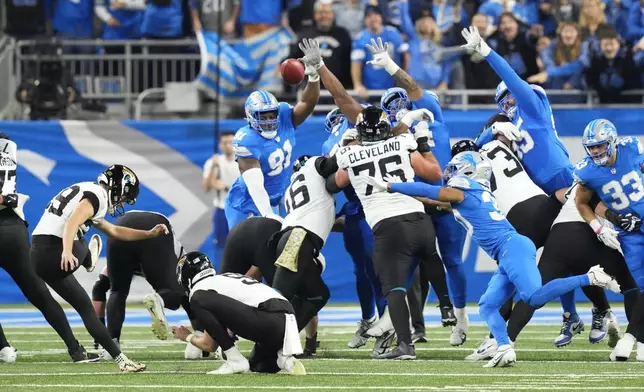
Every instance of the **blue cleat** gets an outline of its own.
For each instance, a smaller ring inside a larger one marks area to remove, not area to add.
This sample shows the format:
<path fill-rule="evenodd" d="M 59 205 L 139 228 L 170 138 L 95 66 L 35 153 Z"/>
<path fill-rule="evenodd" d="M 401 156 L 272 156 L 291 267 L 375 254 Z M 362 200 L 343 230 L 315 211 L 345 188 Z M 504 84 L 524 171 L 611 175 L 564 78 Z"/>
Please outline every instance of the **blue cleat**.
<path fill-rule="evenodd" d="M 589 336 L 589 343 L 593 344 L 601 342 L 607 335 L 606 323 L 605 318 L 608 312 L 607 310 L 602 312 L 597 309 L 593 307 L 592 310 L 592 325 L 591 330 Z"/>
<path fill-rule="evenodd" d="M 584 330 L 584 324 L 583 322 L 576 313 L 572 314 L 566 312 L 563 316 L 563 323 L 560 331 L 560 335 L 554 340 L 554 345 L 557 347 L 563 347 L 569 345 L 572 341 L 574 335 L 579 334 Z"/>

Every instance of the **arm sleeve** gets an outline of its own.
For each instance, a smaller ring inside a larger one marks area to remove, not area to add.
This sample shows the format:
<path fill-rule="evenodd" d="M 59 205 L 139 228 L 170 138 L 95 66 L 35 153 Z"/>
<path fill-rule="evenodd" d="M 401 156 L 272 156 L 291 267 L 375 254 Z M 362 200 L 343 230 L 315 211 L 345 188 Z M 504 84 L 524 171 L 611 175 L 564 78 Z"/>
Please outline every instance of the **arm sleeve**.
<path fill-rule="evenodd" d="M 408 183 L 392 183 L 390 188 L 391 192 L 395 192 L 417 197 L 426 197 L 437 201 L 441 187 L 418 182 L 410 182 Z"/>
<path fill-rule="evenodd" d="M 82 196 L 81 200 L 87 199 L 91 204 L 93 208 L 93 215 L 91 216 L 95 216 L 98 212 L 100 208 L 100 203 L 98 197 L 93 192 L 85 191 Z"/>
<path fill-rule="evenodd" d="M 475 143 L 479 148 L 491 141 L 494 140 L 494 135 L 493 135 L 491 127 L 487 127 L 481 134 L 477 135 L 479 136 L 475 139 Z"/>
<path fill-rule="evenodd" d="M 430 91 L 425 91 L 422 97 L 418 100 L 413 102 L 417 108 L 424 108 L 429 110 L 434 115 L 434 119 L 439 122 L 444 122 L 443 114 L 440 105 L 438 96 L 434 93 Z"/>
<path fill-rule="evenodd" d="M 543 103 L 528 83 L 521 79 L 521 78 L 502 57 L 492 50 L 486 58 L 489 64 L 505 83 L 512 94 L 515 98 L 518 106 L 527 114 L 531 117 L 537 118 L 547 111 L 543 110 Z"/>
<path fill-rule="evenodd" d="M 547 67 L 547 73 L 549 77 L 567 77 L 579 73 L 583 71 L 584 67 L 583 63 L 578 59 L 572 62 L 559 66 Z"/>
<path fill-rule="evenodd" d="M 316 160 L 315 165 L 317 171 L 322 177 L 327 178 L 338 170 L 338 166 L 337 161 L 335 156 L 330 158 L 321 157 Z"/>
<path fill-rule="evenodd" d="M 242 176 L 247 187 L 249 193 L 258 210 L 262 216 L 268 216 L 274 214 L 270 204 L 270 199 L 264 187 L 264 176 L 260 168 L 252 168 L 245 171 Z"/>
<path fill-rule="evenodd" d="M 326 180 L 325 187 L 328 193 L 334 194 L 338 193 L 343 190 L 337 185 L 336 180 L 336 175 L 334 172 L 333 174 L 326 178 Z"/>

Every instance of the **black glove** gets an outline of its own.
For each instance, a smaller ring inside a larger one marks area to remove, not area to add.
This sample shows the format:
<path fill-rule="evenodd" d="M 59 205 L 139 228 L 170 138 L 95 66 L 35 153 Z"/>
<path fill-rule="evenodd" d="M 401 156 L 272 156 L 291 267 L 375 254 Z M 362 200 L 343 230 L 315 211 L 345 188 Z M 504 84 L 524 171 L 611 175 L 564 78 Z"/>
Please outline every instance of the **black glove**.
<path fill-rule="evenodd" d="M 18 206 L 18 198 L 17 194 L 5 194 L 7 195 L 2 195 L 3 200 L 1 204 L 7 207 L 12 208 L 17 208 Z"/>
<path fill-rule="evenodd" d="M 639 231 L 642 225 L 642 220 L 637 214 L 629 213 L 624 214 L 616 212 L 610 209 L 608 209 L 605 214 L 607 219 L 616 226 L 620 227 L 623 230 L 629 232 L 634 232 Z"/>

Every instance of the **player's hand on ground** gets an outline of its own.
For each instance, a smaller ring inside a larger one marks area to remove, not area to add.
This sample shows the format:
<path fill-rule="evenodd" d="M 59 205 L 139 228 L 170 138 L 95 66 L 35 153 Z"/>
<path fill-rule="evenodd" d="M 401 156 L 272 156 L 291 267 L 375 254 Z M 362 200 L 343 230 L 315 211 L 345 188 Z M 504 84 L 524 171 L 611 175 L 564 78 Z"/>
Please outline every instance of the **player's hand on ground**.
<path fill-rule="evenodd" d="M 152 238 L 163 235 L 165 235 L 169 234 L 169 230 L 165 224 L 158 224 L 150 230 L 149 231 L 149 236 Z"/>
<path fill-rule="evenodd" d="M 626 214 L 618 214 L 618 219 L 619 227 L 624 230 L 628 232 L 635 232 L 639 231 L 642 225 L 642 219 L 635 214 L 628 213 Z"/>
<path fill-rule="evenodd" d="M 461 32 L 461 34 L 465 40 L 466 44 L 460 46 L 465 50 L 472 51 L 481 55 L 484 57 L 488 56 L 491 50 L 490 48 L 480 35 L 478 30 L 475 26 L 471 26 L 468 28 L 464 28 Z"/>
<path fill-rule="evenodd" d="M 498 135 L 500 134 L 507 138 L 509 141 L 513 142 L 521 140 L 523 138 L 519 130 L 513 123 L 507 122 L 496 122 L 491 126 L 493 135 Z"/>
<path fill-rule="evenodd" d="M 610 227 L 602 226 L 600 230 L 597 234 L 598 239 L 607 246 L 616 250 L 621 251 L 621 246 L 618 239 L 618 232 Z"/>
<path fill-rule="evenodd" d="M 310 39 L 304 38 L 298 45 L 300 49 L 304 54 L 303 58 L 297 59 L 305 65 L 305 74 L 306 72 L 306 67 L 308 66 L 313 68 L 316 72 L 321 68 L 324 63 L 322 59 L 319 43 L 316 39 Z"/>
<path fill-rule="evenodd" d="M 182 341 L 186 341 L 186 340 L 188 336 L 191 332 L 189 329 L 184 326 L 173 326 L 172 329 L 172 333 L 175 338 Z"/>
<path fill-rule="evenodd" d="M 284 221 L 283 217 L 280 216 L 276 214 L 269 214 L 264 217 L 276 220 L 281 223 Z"/>
<path fill-rule="evenodd" d="M 61 270 L 66 271 L 73 271 L 79 264 L 78 259 L 73 255 L 71 251 L 64 251 L 61 255 Z"/>
<path fill-rule="evenodd" d="M 381 192 L 388 192 L 388 183 L 382 180 L 379 180 L 373 177 L 367 177 L 366 179 L 367 183 L 373 187 L 373 191 L 374 193 Z"/>

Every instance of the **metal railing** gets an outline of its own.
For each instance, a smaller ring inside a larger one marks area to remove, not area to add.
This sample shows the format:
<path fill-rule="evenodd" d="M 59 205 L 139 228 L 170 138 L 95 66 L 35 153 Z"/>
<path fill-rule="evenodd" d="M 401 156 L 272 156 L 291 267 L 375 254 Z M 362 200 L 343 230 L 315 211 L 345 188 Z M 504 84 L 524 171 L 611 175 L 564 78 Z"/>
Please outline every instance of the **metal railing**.
<path fill-rule="evenodd" d="M 13 108 L 13 105 L 15 101 L 14 94 L 16 87 L 16 80 L 13 76 L 14 70 L 14 44 L 12 39 L 7 36 L 0 37 L 0 80 L 6 81 L 4 87 L 0 93 L 0 118 L 3 119 L 9 117 L 9 114 Z"/>

